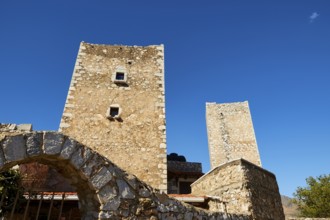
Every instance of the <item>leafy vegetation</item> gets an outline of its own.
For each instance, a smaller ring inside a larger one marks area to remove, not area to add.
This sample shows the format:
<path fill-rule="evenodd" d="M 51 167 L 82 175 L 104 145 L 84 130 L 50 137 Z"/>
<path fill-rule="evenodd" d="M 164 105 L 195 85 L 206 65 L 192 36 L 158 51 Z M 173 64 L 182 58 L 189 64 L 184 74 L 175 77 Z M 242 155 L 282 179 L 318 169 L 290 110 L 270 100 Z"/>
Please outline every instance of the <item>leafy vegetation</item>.
<path fill-rule="evenodd" d="M 7 213 L 11 211 L 17 195 L 20 196 L 17 198 L 22 198 L 22 194 L 21 181 L 20 173 L 16 170 L 14 169 L 10 169 L 10 170 L 0 173 L 0 201 L 1 205 L 0 210 L 0 216 L 4 216 Z M 20 208 L 17 205 L 16 208 Z"/>
<path fill-rule="evenodd" d="M 294 194 L 294 198 L 293 202 L 297 204 L 302 217 L 312 217 L 323 218 L 330 217 L 330 175 L 322 175 L 315 178 L 311 177 L 306 179 L 307 187 L 298 187 Z"/>

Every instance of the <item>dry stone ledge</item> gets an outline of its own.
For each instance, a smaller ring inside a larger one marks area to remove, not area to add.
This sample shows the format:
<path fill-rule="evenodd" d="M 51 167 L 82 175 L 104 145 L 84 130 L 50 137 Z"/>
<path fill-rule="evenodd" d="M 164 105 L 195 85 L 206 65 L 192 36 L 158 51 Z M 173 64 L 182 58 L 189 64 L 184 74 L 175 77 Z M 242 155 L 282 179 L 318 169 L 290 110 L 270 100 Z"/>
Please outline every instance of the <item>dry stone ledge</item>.
<path fill-rule="evenodd" d="M 203 220 L 209 219 L 220 220 L 224 219 L 239 220 L 249 220 L 250 216 L 228 214 L 224 213 L 206 211 L 181 202 L 167 196 L 154 189 L 131 174 L 125 172 L 110 161 L 96 152 L 59 132 L 49 132 L 26 132 L 6 133 L 0 132 L 0 172 L 10 168 L 14 165 L 33 162 L 37 162 L 46 164 L 58 170 L 77 190 L 82 215 L 82 219 L 156 219 L 182 219 L 186 220 L 199 219 Z"/>

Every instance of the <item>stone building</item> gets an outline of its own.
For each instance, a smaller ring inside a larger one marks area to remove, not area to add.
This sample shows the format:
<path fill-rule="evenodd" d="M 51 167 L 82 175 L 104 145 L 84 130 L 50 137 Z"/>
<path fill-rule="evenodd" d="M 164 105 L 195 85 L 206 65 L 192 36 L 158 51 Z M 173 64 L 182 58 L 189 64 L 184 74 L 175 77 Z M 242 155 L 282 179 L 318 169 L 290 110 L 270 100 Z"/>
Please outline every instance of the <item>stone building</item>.
<path fill-rule="evenodd" d="M 201 163 L 193 162 L 187 162 L 184 156 L 180 156 L 175 153 L 172 153 L 168 155 L 167 159 L 167 163 L 168 193 L 171 194 L 189 194 L 191 193 L 191 189 L 190 185 L 203 175 L 202 169 L 202 165 Z"/>
<path fill-rule="evenodd" d="M 200 163 L 172 160 L 167 161 L 166 142 L 164 64 L 164 45 L 142 47 L 138 46 L 116 46 L 92 44 L 81 42 L 60 125 L 59 132 L 20 130 L 17 126 L 0 124 L 0 172 L 16 165 L 35 163 L 45 164 L 55 170 L 61 175 L 76 192 L 82 219 L 191 219 L 272 220 L 285 220 L 275 175 L 262 168 L 247 102 L 227 104 L 206 103 L 206 115 L 210 155 L 212 169 L 203 176 Z M 171 193 L 192 193 L 175 199 L 165 194 L 167 190 Z M 197 203 L 202 209 L 180 202 L 188 200 L 192 203 Z M 56 219 L 62 218 L 60 211 Z M 51 201 L 49 214 L 53 207 Z"/>
<path fill-rule="evenodd" d="M 80 46 L 60 126 L 60 131 L 72 137 L 108 158 L 122 168 L 135 175 L 152 186 L 165 192 L 167 191 L 166 132 L 165 115 L 164 58 L 164 45 L 142 47 L 134 46 L 116 46 L 91 44 L 82 42 Z"/>

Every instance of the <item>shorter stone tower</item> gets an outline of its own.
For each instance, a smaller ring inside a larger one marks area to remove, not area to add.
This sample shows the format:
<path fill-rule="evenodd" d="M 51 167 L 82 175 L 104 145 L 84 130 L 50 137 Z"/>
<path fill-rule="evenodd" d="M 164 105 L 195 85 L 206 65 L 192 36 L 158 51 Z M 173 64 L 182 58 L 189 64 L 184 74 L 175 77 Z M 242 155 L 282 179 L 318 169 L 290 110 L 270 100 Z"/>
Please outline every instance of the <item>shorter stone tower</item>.
<path fill-rule="evenodd" d="M 164 68 L 164 49 L 163 45 L 144 46 L 103 45 L 91 44 L 82 42 L 80 46 L 59 130 L 72 137 L 106 157 L 123 169 L 135 175 L 152 186 L 166 192 L 167 188 L 167 177 L 165 107 Z"/>
<path fill-rule="evenodd" d="M 208 138 L 211 168 L 212 169 L 220 165 L 236 159 L 243 158 L 261 167 L 261 162 L 259 154 L 254 131 L 248 103 L 247 101 L 243 102 L 221 104 L 213 103 L 206 103 L 206 117 Z"/>

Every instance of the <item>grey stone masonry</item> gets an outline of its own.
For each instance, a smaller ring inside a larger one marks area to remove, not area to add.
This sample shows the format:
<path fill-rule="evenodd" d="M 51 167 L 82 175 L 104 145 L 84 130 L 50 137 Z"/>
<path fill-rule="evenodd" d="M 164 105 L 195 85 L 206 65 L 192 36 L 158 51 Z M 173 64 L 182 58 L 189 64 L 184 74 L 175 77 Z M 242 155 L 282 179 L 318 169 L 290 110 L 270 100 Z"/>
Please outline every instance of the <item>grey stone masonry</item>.
<path fill-rule="evenodd" d="M 256 140 L 251 116 L 248 103 L 247 101 L 243 102 L 219 104 L 215 103 L 206 103 L 206 118 L 208 139 L 211 168 L 217 167 L 219 165 L 236 159 L 243 158 L 261 167 L 261 162 Z"/>

